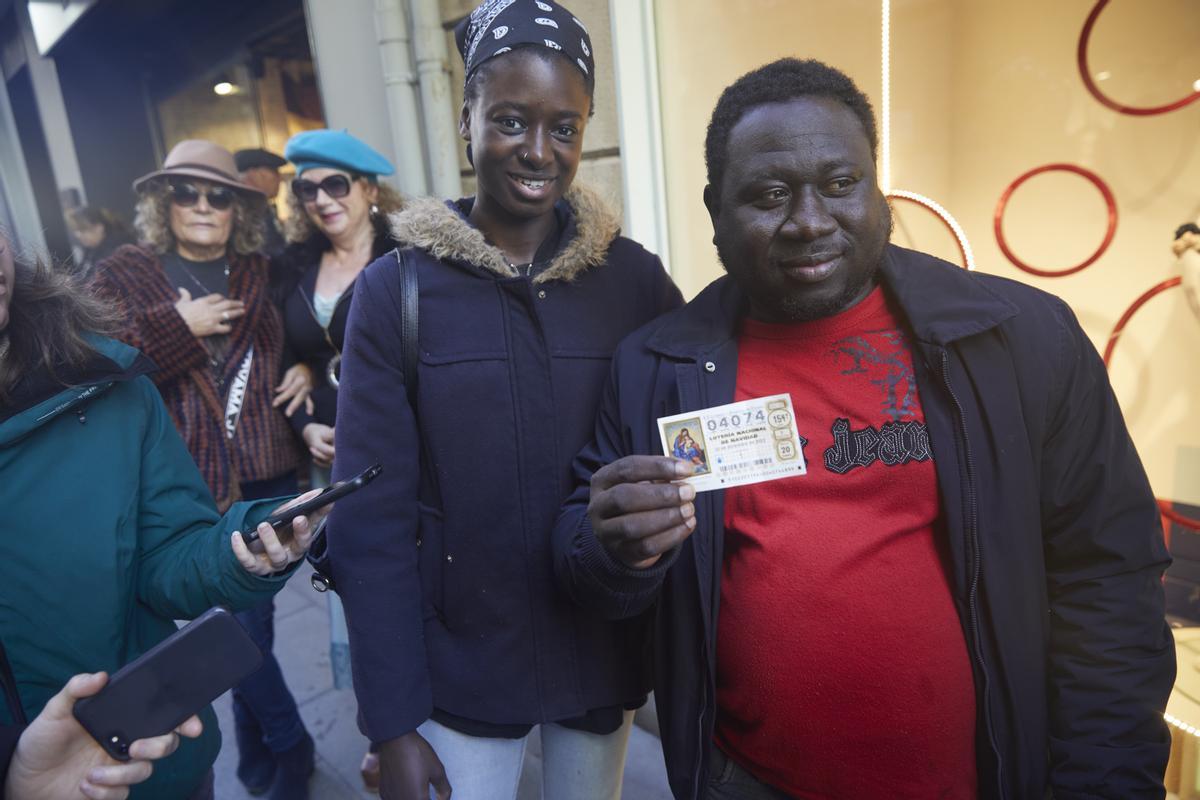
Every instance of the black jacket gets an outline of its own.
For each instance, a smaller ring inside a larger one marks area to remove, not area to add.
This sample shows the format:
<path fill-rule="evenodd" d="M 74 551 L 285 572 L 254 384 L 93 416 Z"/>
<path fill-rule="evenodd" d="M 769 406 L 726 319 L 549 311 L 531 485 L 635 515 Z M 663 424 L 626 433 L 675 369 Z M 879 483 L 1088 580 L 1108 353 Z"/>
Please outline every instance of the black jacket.
<path fill-rule="evenodd" d="M 969 273 L 929 256 L 892 246 L 887 251 L 881 279 L 911 326 L 918 385 L 929 431 L 952 558 L 951 582 L 973 664 L 978 702 L 977 755 L 981 798 L 1042 798 L 1049 786 L 1057 799 L 1161 797 L 1170 741 L 1162 715 L 1175 675 L 1174 642 L 1164 619 L 1161 574 L 1169 562 L 1153 496 L 1096 352 L 1063 301 L 1030 287 L 998 277 Z M 614 562 L 597 542 L 587 517 L 588 483 L 594 470 L 627 454 L 661 452 L 655 418 L 732 402 L 737 371 L 737 323 L 745 309 L 739 287 L 728 277 L 717 280 L 686 307 L 655 321 L 624 341 L 616 354 L 593 442 L 576 461 L 577 487 L 556 527 L 553 552 L 559 581 L 580 602 L 615 619 L 655 608 L 655 689 L 671 786 L 679 799 L 699 797 L 714 725 L 714 658 L 722 559 L 723 491 L 704 492 L 696 501 L 698 528 L 682 546 L 649 570 L 632 570 Z"/>
<path fill-rule="evenodd" d="M 337 390 L 327 381 L 328 364 L 344 346 L 345 331 L 353 292 L 353 283 L 346 288 L 338 300 L 326 334 L 316 319 L 313 301 L 315 286 L 320 267 L 321 251 L 316 246 L 292 245 L 283 257 L 282 272 L 286 276 L 278 289 L 283 295 L 283 317 L 288 351 L 294 360 L 308 365 L 313 372 L 314 386 L 311 394 L 315 409 L 310 416 L 302 405 L 289 419 L 296 432 L 302 435 L 305 425 L 314 422 L 331 426 L 335 425 L 337 406 Z M 379 235 L 374 239 L 371 260 L 376 260 L 397 246 L 397 242 L 386 235 Z"/>
<path fill-rule="evenodd" d="M 621 338 L 682 301 L 657 257 L 617 234 L 618 220 L 591 193 L 575 188 L 559 208 L 566 222 L 553 260 L 531 276 L 517 270 L 467 220 L 470 204 L 415 200 L 393 218 L 393 234 L 406 244 L 419 279 L 419 355 L 416 409 L 407 400 L 400 341 L 402 312 L 397 261 L 390 254 L 372 264 L 357 279 L 343 350 L 334 477 L 341 480 L 378 460 L 385 470 L 367 489 L 338 501 L 330 521 L 329 550 L 347 618 L 361 725 L 374 742 L 411 732 L 437 709 L 467 720 L 501 725 L 560 721 L 643 698 L 649 686 L 643 620 L 610 623 L 573 605 L 554 585 L 549 535 L 571 484 L 571 459 L 589 439 L 612 352 Z"/>

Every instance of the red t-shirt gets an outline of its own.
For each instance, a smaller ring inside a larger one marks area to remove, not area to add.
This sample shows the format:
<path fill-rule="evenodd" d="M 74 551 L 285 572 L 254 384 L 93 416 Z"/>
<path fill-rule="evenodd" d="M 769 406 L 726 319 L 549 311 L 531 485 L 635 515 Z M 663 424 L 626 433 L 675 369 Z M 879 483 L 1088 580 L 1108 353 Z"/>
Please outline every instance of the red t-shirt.
<path fill-rule="evenodd" d="M 740 335 L 736 401 L 788 391 L 792 397 L 809 474 L 725 490 L 725 545 L 717 649 L 717 745 L 763 782 L 806 800 L 975 798 L 975 690 L 963 629 L 952 598 L 935 472 L 914 376 L 910 341 L 879 288 L 856 306 L 834 317 L 804 323 L 768 324 L 746 319 Z"/>

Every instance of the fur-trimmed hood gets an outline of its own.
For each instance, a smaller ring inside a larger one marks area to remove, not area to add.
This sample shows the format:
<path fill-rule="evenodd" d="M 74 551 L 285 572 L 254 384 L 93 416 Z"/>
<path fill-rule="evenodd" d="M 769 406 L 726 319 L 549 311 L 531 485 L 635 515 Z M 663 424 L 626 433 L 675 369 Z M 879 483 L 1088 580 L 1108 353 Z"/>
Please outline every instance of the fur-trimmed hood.
<path fill-rule="evenodd" d="M 468 263 L 505 277 L 517 277 L 520 271 L 507 261 L 502 251 L 487 241 L 481 231 L 471 225 L 449 204 L 433 198 L 421 198 L 409 201 L 404 208 L 390 216 L 392 235 L 401 245 L 421 248 L 440 260 L 455 260 Z M 564 238 L 570 237 L 545 269 L 533 277 L 534 284 L 557 280 L 571 282 L 589 269 L 605 262 L 610 245 L 619 233 L 620 224 L 617 213 L 592 189 L 577 184 L 564 196 L 575 217 L 564 233 Z"/>

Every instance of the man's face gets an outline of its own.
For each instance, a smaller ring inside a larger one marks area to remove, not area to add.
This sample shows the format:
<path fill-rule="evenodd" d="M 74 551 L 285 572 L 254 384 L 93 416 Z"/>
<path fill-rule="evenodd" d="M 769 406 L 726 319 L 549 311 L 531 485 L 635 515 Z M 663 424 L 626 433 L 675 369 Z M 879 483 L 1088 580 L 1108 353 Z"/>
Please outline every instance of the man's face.
<path fill-rule="evenodd" d="M 807 97 L 751 108 L 733 128 L 728 142 L 727 167 L 720 187 L 707 186 L 704 198 L 714 225 L 714 242 L 725 268 L 749 296 L 751 316 L 766 322 L 802 321 L 833 315 L 856 304 L 871 291 L 891 230 L 891 213 L 878 186 L 869 141 L 857 117 L 847 106 L 831 98 Z"/>

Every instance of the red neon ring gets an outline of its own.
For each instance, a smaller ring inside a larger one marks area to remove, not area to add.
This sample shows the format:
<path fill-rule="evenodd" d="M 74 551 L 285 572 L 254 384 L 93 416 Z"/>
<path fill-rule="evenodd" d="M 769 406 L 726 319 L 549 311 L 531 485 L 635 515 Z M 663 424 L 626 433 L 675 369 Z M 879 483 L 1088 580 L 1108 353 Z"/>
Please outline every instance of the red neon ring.
<path fill-rule="evenodd" d="M 1110 245 L 1115 235 L 1117 223 L 1117 209 L 1115 196 L 1106 183 L 1095 173 L 1076 165 L 1065 163 L 1054 163 L 1041 166 L 1024 173 L 1011 183 L 1001 196 L 994 213 L 994 231 L 999 246 L 1004 255 L 1019 269 L 1043 277 L 1061 277 L 1081 271 L 1099 259 Z M 1076 266 L 1061 270 L 1045 270 L 1033 267 L 1016 256 L 1005 240 L 1002 229 L 1003 216 L 1010 198 L 1014 191 L 1027 180 L 1041 173 L 1058 170 L 1071 172 L 1087 179 L 1098 189 L 1104 198 L 1107 208 L 1107 230 L 1101 245 L 1089 258 Z"/>
<path fill-rule="evenodd" d="M 1110 365 L 1113 353 L 1116 345 L 1124 329 L 1136 312 L 1152 298 L 1169 289 L 1181 285 L 1182 277 L 1174 277 L 1161 282 L 1144 293 L 1135 300 L 1119 319 L 1108 339 L 1104 352 L 1103 360 L 1107 369 Z M 1159 511 L 1163 517 L 1172 522 L 1195 531 L 1200 531 L 1200 520 L 1194 520 L 1182 515 L 1170 508 L 1170 501 L 1158 498 Z"/>
<path fill-rule="evenodd" d="M 962 262 L 963 269 L 969 269 L 969 263 L 966 252 L 962 242 L 959 238 L 958 234 L 946 219 L 934 208 L 928 204 L 914 198 L 902 195 L 895 195 L 888 193 L 885 197 L 889 200 L 904 200 L 931 211 L 945 226 L 951 234 L 959 251 Z"/>
<path fill-rule="evenodd" d="M 1200 531 L 1200 520 L 1191 519 L 1182 515 L 1170 508 L 1171 501 L 1166 500 L 1156 497 L 1161 515 L 1168 520 L 1179 525 L 1195 531 Z"/>
<path fill-rule="evenodd" d="M 1174 277 L 1159 283 L 1138 297 L 1120 317 L 1108 339 L 1104 352 L 1103 360 L 1107 369 L 1110 365 L 1111 359 L 1117 343 L 1126 326 L 1137 311 L 1151 299 L 1166 290 L 1178 286 L 1182 283 L 1182 277 Z"/>
<path fill-rule="evenodd" d="M 1091 95 L 1104 106 L 1123 114 L 1138 116 L 1148 116 L 1166 113 L 1184 107 L 1200 98 L 1200 91 L 1195 91 L 1190 95 L 1172 103 L 1153 107 L 1140 107 L 1128 106 L 1117 102 L 1104 95 L 1091 76 L 1087 55 L 1087 48 L 1093 28 L 1101 12 L 1110 0 L 1099 0 L 1084 23 L 1077 50 L 1077 61 L 1083 83 Z"/>

